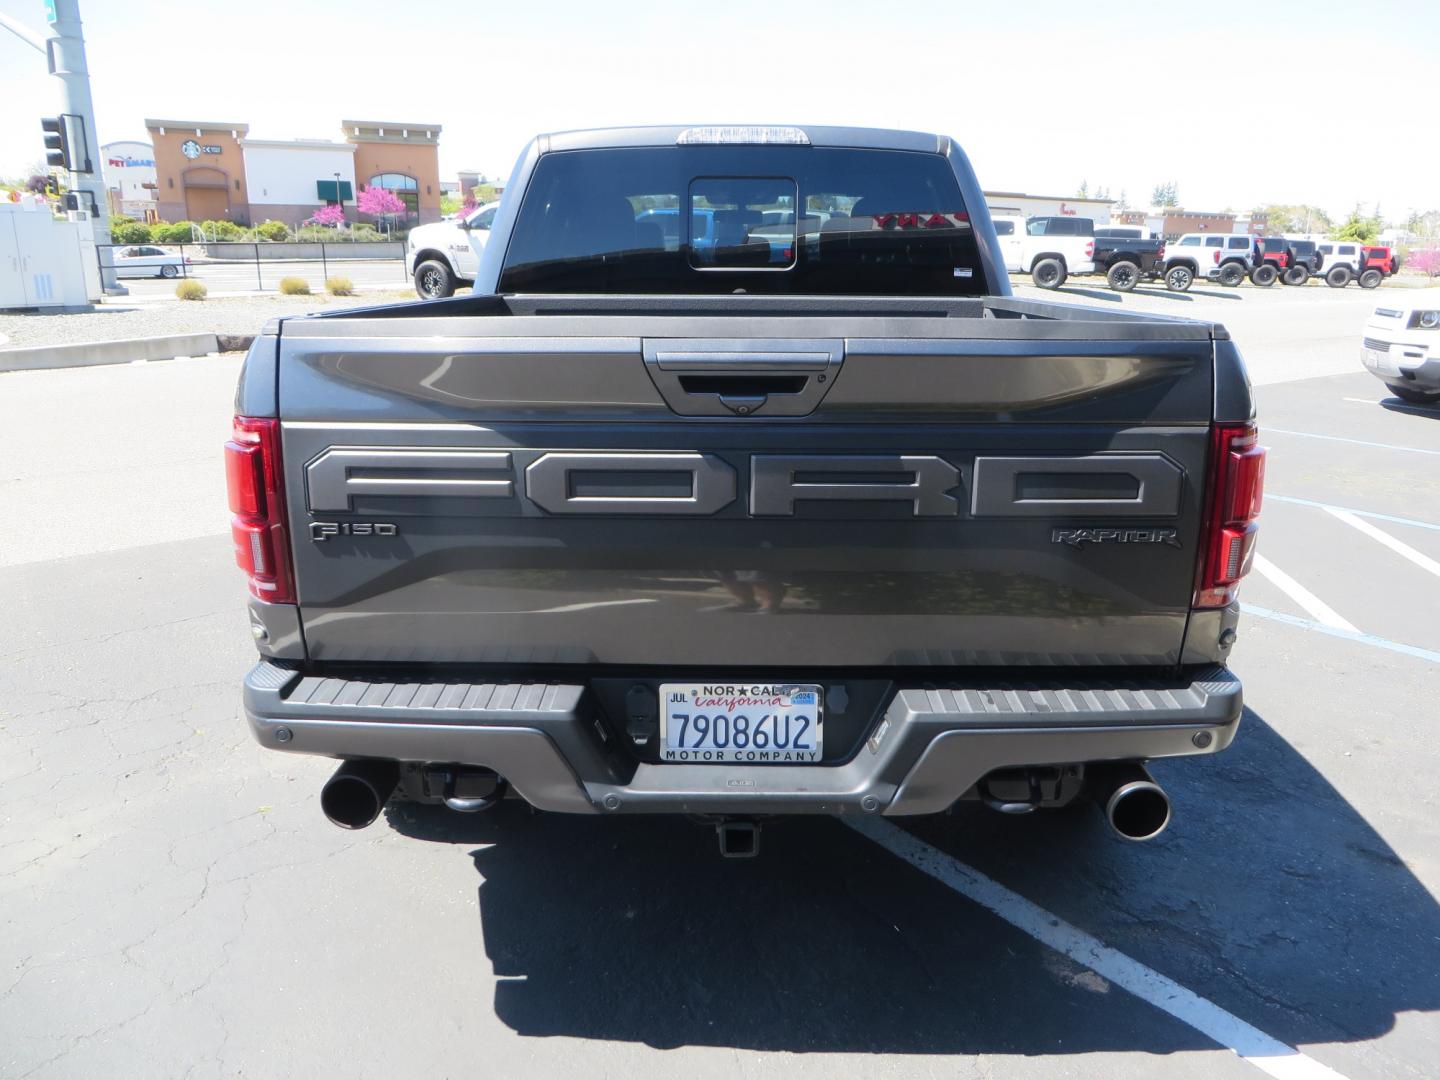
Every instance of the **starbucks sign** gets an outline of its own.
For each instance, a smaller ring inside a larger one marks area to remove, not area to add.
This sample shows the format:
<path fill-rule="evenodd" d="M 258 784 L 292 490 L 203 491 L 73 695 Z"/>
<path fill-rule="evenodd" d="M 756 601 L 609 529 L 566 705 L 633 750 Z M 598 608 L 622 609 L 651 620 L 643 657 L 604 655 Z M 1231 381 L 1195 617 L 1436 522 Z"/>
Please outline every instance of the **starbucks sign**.
<path fill-rule="evenodd" d="M 182 143 L 180 148 L 181 152 L 187 159 L 196 160 L 203 154 L 209 154 L 218 155 L 222 153 L 222 147 L 218 145 L 203 145 L 193 139 L 188 139 Z"/>

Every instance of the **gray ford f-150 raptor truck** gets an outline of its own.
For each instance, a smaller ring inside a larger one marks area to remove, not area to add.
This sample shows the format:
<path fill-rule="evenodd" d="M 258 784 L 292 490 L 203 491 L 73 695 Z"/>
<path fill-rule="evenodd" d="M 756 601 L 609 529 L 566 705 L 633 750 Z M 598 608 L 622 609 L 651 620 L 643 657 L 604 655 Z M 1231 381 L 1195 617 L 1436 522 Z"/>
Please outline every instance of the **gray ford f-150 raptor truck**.
<path fill-rule="evenodd" d="M 637 128 L 547 135 L 527 146 L 509 183 L 471 296 L 278 320 L 258 337 L 243 367 L 227 461 L 237 561 L 250 579 L 250 619 L 262 659 L 244 679 L 244 710 L 262 746 L 343 760 L 320 797 L 326 815 L 347 828 L 370 824 L 392 794 L 474 812 L 511 793 L 544 810 L 590 814 L 683 813 L 715 821 L 727 855 L 754 853 L 759 820 L 786 813 L 929 815 L 971 798 L 1013 813 L 1095 797 L 1121 835 L 1144 840 L 1166 826 L 1170 803 L 1142 766 L 1149 759 L 1218 752 L 1232 742 L 1242 709 L 1239 683 L 1225 668 L 1237 626 L 1236 586 L 1251 562 L 1263 467 L 1243 361 L 1221 325 L 1012 299 L 981 189 L 961 149 L 937 135 L 837 128 Z"/>

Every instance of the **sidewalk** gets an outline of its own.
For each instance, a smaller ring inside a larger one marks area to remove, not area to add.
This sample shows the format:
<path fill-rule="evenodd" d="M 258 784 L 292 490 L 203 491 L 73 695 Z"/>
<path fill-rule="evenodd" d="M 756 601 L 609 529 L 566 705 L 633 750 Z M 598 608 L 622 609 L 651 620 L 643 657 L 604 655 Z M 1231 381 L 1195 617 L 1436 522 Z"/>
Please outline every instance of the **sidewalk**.
<path fill-rule="evenodd" d="M 183 336 L 206 335 L 221 338 L 252 338 L 268 320 L 279 316 L 416 300 L 413 291 L 398 289 L 372 289 L 351 297 L 320 295 L 285 296 L 272 292 L 214 296 L 198 302 L 117 297 L 108 299 L 93 311 L 61 314 L 0 314 L 0 372 L 13 367 L 64 366 L 87 362 L 59 352 L 67 347 L 95 345 L 90 363 L 109 363 L 160 358 L 152 346 L 131 350 L 145 354 L 114 359 L 118 342 L 150 342 Z M 42 354 L 35 363 L 33 353 L 56 349 L 55 363 L 48 363 Z M 11 355 L 8 366 L 5 357 L 23 350 L 32 356 Z"/>

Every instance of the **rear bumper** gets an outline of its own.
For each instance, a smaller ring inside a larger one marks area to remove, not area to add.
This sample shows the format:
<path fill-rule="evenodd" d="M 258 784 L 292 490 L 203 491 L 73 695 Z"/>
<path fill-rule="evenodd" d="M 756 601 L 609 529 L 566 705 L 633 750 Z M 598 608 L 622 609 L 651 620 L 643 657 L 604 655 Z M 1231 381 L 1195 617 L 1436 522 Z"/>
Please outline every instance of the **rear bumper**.
<path fill-rule="evenodd" d="M 504 776 L 518 793 L 539 809 L 573 813 L 634 812 L 710 814 L 876 813 L 907 815 L 941 812 L 996 769 L 1216 753 L 1230 745 L 1243 708 L 1240 681 L 1222 666 L 1192 670 L 1185 675 L 1110 682 L 1083 679 L 899 689 L 856 756 L 842 765 L 818 766 L 646 764 L 627 757 L 598 720 L 589 694 L 583 685 L 532 683 L 450 683 L 308 676 L 292 665 L 262 660 L 244 679 L 244 707 L 256 740 L 267 748 L 339 758 L 383 758 L 409 762 L 444 762 L 486 767 Z"/>

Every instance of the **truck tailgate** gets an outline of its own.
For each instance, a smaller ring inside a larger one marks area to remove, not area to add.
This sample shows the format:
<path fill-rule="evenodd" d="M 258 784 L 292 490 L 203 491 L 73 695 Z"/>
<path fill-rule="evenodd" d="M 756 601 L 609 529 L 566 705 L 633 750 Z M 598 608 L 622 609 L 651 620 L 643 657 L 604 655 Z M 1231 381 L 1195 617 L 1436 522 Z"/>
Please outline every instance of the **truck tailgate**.
<path fill-rule="evenodd" d="M 426 661 L 766 668 L 1160 664 L 1178 661 L 1193 589 L 1213 392 L 1214 343 L 1204 325 L 911 317 L 737 318 L 576 314 L 473 319 L 329 318 L 284 324 L 279 342 L 278 386 L 288 507 L 303 634 L 309 656 L 322 661 Z"/>

